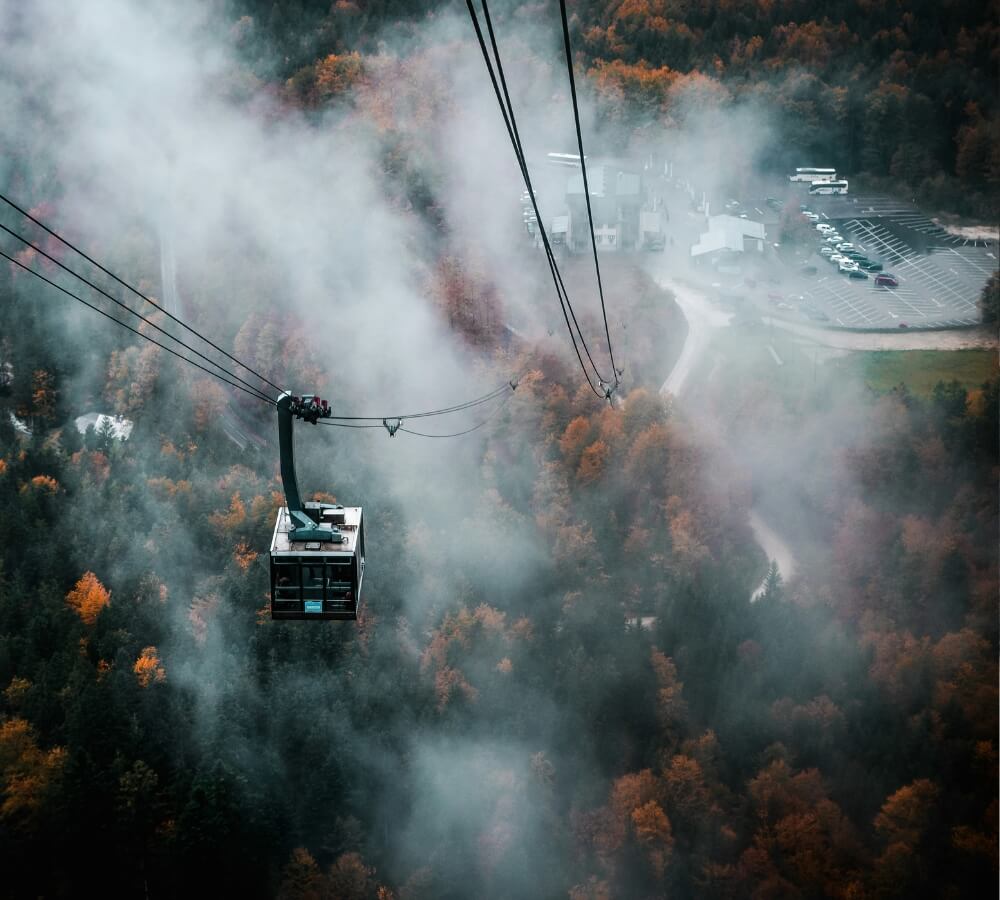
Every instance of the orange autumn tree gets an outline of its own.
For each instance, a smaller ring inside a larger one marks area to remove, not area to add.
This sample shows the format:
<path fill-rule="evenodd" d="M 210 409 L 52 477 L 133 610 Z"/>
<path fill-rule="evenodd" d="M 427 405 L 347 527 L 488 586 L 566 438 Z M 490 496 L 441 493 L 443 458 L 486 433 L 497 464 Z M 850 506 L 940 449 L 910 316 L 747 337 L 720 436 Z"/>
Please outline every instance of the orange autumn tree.
<path fill-rule="evenodd" d="M 141 686 L 146 688 L 152 682 L 160 683 L 166 680 L 165 668 L 161 665 L 156 646 L 146 646 L 141 652 L 133 667 L 134 672 Z"/>
<path fill-rule="evenodd" d="M 90 625 L 94 624 L 100 611 L 110 603 L 111 594 L 101 583 L 94 573 L 88 571 L 79 580 L 73 589 L 66 596 L 66 602 L 80 617 L 85 624 Z"/>

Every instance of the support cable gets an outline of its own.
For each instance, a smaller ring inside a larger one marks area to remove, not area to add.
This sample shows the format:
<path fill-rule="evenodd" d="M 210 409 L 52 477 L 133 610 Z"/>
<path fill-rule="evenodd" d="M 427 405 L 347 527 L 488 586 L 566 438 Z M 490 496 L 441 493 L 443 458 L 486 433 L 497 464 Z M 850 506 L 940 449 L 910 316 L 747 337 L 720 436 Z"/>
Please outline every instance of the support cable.
<path fill-rule="evenodd" d="M 272 406 L 274 402 L 264 394 L 250 390 L 201 365 L 160 342 L 116 318 L 109 313 L 79 296 L 4 252 L 0 249 L 0 256 L 58 290 L 112 321 L 180 359 L 187 362 L 206 373 Z"/>
<path fill-rule="evenodd" d="M 69 248 L 125 288 L 166 315 L 170 319 L 220 353 L 233 362 L 242 367 L 266 384 L 280 393 L 283 389 L 264 376 L 248 366 L 169 312 L 146 295 L 107 269 L 68 240 L 57 233 L 0 192 L 0 200 L 8 205 Z"/>
<path fill-rule="evenodd" d="M 618 370 L 614 360 L 605 305 L 602 282 L 597 250 L 586 165 L 583 145 L 571 47 L 566 6 L 566 0 L 560 0 L 560 9 L 567 67 L 571 93 L 575 124 L 588 217 L 590 234 L 602 312 L 610 357 L 613 370 L 615 387 L 619 384 Z"/>
<path fill-rule="evenodd" d="M 573 347 L 590 389 L 598 396 L 605 396 L 594 385 L 580 352 L 567 309 L 572 308 L 567 295 L 564 301 L 562 280 L 544 226 L 518 136 L 511 121 L 513 109 L 508 110 L 505 104 L 504 95 L 493 67 L 476 11 L 471 0 L 467 0 L 467 5 L 476 33 L 484 60 L 519 167 L 530 197 L 560 304 Z M 591 357 L 591 364 L 600 382 L 601 378 Z M 586 344 L 581 331 L 580 338 L 586 350 Z M 487 9 L 484 1 L 484 14 Z M 500 62 L 498 57 L 498 70 Z M 590 359 L 589 349 L 587 354 Z"/>
<path fill-rule="evenodd" d="M 597 368 L 578 322 L 559 269 L 539 211 L 530 180 L 530 176 L 506 80 L 487 0 L 481 0 L 485 19 L 496 64 L 496 69 L 510 121 L 508 131 L 512 135 L 518 162 L 532 199 L 532 204 L 543 240 L 550 266 L 558 283 L 557 290 L 561 290 L 587 357 L 599 382 L 603 385 L 607 383 Z"/>
<path fill-rule="evenodd" d="M 218 363 L 133 309 L 50 254 L 8 227 L 0 223 L 0 229 L 14 237 L 30 248 L 103 296 L 119 307 L 137 318 L 144 323 L 177 343 L 208 363 L 216 367 L 224 373 L 262 396 L 266 397 L 263 391 Z M 243 368 L 247 368 L 240 363 Z"/>
<path fill-rule="evenodd" d="M 417 431 L 402 426 L 398 427 L 401 432 L 420 437 L 437 439 L 459 437 L 476 431 L 483 427 L 496 417 L 507 405 L 513 395 L 508 395 L 501 403 L 482 420 L 471 427 L 461 431 L 445 434 L 436 434 Z"/>

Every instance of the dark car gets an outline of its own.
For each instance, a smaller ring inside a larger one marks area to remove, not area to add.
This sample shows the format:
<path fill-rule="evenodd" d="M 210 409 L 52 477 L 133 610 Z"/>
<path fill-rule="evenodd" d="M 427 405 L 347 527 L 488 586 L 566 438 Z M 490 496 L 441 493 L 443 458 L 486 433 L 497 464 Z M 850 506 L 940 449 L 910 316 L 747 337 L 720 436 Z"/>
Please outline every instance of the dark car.
<path fill-rule="evenodd" d="M 765 202 L 768 206 L 774 210 L 779 211 L 782 209 L 783 205 L 781 201 L 776 198 L 768 197 Z"/>
<path fill-rule="evenodd" d="M 898 287 L 899 283 L 895 276 L 889 273 L 877 274 L 874 280 L 875 285 L 879 286 L 894 287 Z"/>
<path fill-rule="evenodd" d="M 854 269 L 848 273 L 849 278 L 856 279 L 862 279 L 867 280 L 869 276 L 867 273 L 860 269 Z"/>
<path fill-rule="evenodd" d="M 868 261 L 864 262 L 859 262 L 859 266 L 869 272 L 881 272 L 883 268 L 882 264 L 874 261 Z"/>
<path fill-rule="evenodd" d="M 908 324 L 904 322 L 900 322 L 902 323 L 899 323 L 898 328 L 903 329 L 908 329 Z"/>
<path fill-rule="evenodd" d="M 800 268 L 800 272 L 804 275 L 813 275 L 817 274 L 817 267 L 813 265 L 806 265 Z"/>

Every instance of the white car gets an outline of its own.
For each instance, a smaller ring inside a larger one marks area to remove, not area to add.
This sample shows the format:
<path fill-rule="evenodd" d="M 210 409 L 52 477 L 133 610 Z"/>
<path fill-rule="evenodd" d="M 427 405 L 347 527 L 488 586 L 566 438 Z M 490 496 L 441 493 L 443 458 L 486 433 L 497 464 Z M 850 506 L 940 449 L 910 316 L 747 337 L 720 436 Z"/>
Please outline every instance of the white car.
<path fill-rule="evenodd" d="M 816 230 L 827 233 L 830 233 L 835 231 L 834 227 L 826 223 L 817 223 L 815 226 Z"/>
<path fill-rule="evenodd" d="M 802 213 L 803 216 L 813 222 L 819 221 L 819 216 L 815 213 L 806 211 Z"/>
<path fill-rule="evenodd" d="M 840 251 L 854 250 L 855 248 L 852 242 L 843 242 L 836 245 L 836 249 Z"/>
<path fill-rule="evenodd" d="M 828 235 L 825 239 L 826 243 L 831 244 L 835 244 L 843 242 L 843 238 L 838 234 L 834 233 Z"/>
<path fill-rule="evenodd" d="M 859 270 L 859 268 L 857 264 L 850 260 L 845 259 L 839 263 L 838 268 L 841 273 L 847 273 Z"/>
<path fill-rule="evenodd" d="M 826 256 L 833 256 L 836 252 L 833 248 L 828 246 L 823 246 L 825 247 L 821 247 L 819 251 L 821 255 Z"/>
<path fill-rule="evenodd" d="M 835 253 L 828 258 L 831 263 L 838 265 L 843 262 L 849 262 L 848 258 L 840 254 Z"/>

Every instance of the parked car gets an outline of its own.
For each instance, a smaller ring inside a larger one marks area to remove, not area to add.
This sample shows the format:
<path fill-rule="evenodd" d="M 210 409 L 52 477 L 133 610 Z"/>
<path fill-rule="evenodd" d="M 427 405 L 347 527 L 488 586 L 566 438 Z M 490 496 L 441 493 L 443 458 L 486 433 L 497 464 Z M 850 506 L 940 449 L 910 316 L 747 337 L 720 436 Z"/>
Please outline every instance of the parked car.
<path fill-rule="evenodd" d="M 828 233 L 834 230 L 833 227 L 825 223 L 820 222 L 820 223 L 815 224 L 815 229 L 821 232 Z"/>
<path fill-rule="evenodd" d="M 840 261 L 838 268 L 841 273 L 848 273 L 859 270 L 858 266 L 850 260 L 844 259 L 841 263 Z"/>
<path fill-rule="evenodd" d="M 868 280 L 868 274 L 859 268 L 855 267 L 847 273 L 849 278 L 856 279 L 861 279 Z"/>
<path fill-rule="evenodd" d="M 834 264 L 839 265 L 840 263 L 848 261 L 847 258 L 840 254 L 836 253 L 829 257 L 829 261 Z"/>
<path fill-rule="evenodd" d="M 802 213 L 803 216 L 812 222 L 816 222 L 819 220 L 819 216 L 815 213 L 808 211 Z"/>
<path fill-rule="evenodd" d="M 813 265 L 803 265 L 800 270 L 801 274 L 808 275 L 813 275 L 817 274 L 817 268 Z"/>
<path fill-rule="evenodd" d="M 880 273 L 882 274 L 877 274 L 874 280 L 874 284 L 878 286 L 893 287 L 898 287 L 899 283 L 895 276 L 889 273 Z"/>
<path fill-rule="evenodd" d="M 870 261 L 858 264 L 867 271 L 872 272 L 881 272 L 884 266 L 880 263 L 868 260 Z"/>
<path fill-rule="evenodd" d="M 908 324 L 904 322 L 900 322 L 898 326 L 898 328 L 903 329 L 908 329 Z"/>
<path fill-rule="evenodd" d="M 778 211 L 782 210 L 783 204 L 779 199 L 771 197 L 766 197 L 765 203 L 772 209 Z"/>
<path fill-rule="evenodd" d="M 820 247 L 819 253 L 824 256 L 831 256 L 837 252 L 833 248 L 828 246 Z"/>
<path fill-rule="evenodd" d="M 837 249 L 841 251 L 853 250 L 856 249 L 852 242 L 842 242 L 836 245 Z"/>
<path fill-rule="evenodd" d="M 842 237 L 838 234 L 834 232 L 830 234 L 825 238 L 825 242 L 832 245 L 835 245 L 843 242 Z"/>

